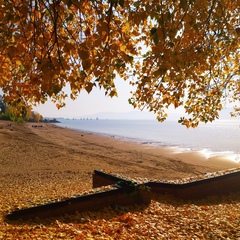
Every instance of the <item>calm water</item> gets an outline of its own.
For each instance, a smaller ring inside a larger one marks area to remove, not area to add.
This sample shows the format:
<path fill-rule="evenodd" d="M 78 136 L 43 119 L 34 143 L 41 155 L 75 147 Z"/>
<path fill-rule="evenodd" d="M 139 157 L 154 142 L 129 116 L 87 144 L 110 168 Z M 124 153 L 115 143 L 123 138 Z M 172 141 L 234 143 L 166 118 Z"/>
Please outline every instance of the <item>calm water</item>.
<path fill-rule="evenodd" d="M 177 151 L 199 151 L 207 157 L 214 155 L 225 155 L 236 162 L 240 162 L 240 124 L 239 120 L 219 120 L 209 124 L 201 124 L 195 129 L 189 129 L 175 122 L 168 121 L 163 123 L 160 123 L 155 120 L 70 120 L 60 119 L 61 123 L 58 123 L 57 125 L 74 129 L 84 131 L 105 135 L 111 135 L 126 140 L 139 142 L 145 144 L 150 144 L 156 146 L 171 146 Z"/>

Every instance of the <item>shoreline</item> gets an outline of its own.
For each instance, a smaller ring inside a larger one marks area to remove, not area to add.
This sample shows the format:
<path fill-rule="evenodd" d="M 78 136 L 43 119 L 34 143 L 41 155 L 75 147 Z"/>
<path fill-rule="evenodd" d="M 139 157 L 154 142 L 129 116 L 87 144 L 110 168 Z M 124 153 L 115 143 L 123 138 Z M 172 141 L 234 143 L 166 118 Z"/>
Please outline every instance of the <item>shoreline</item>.
<path fill-rule="evenodd" d="M 198 151 L 189 151 L 175 152 L 176 147 L 155 145 L 149 144 L 144 144 L 141 142 L 131 141 L 127 138 L 123 138 L 112 136 L 107 134 L 95 133 L 87 131 L 82 131 L 77 129 L 67 128 L 50 123 L 52 127 L 58 130 L 63 131 L 61 138 L 65 134 L 78 139 L 80 136 L 82 141 L 83 139 L 84 144 L 92 144 L 93 150 L 94 152 L 94 146 L 101 146 L 102 148 L 115 149 L 117 150 L 116 161 L 120 157 L 122 160 L 121 153 L 119 150 L 123 152 L 128 152 L 128 158 L 130 153 L 139 157 L 143 158 L 143 160 L 139 159 L 134 161 L 132 156 L 128 159 L 124 159 L 128 162 L 132 161 L 136 164 L 136 168 L 144 161 L 154 162 L 155 168 L 156 171 L 161 164 L 167 168 L 169 164 L 172 165 L 177 168 L 173 170 L 171 165 L 170 167 L 173 171 L 177 171 L 181 175 L 186 175 L 193 174 L 195 173 L 186 173 L 188 166 L 184 169 L 183 165 L 192 165 L 191 167 L 196 170 L 196 174 L 202 174 L 205 172 L 201 169 L 206 169 L 210 171 L 219 171 L 231 168 L 240 167 L 240 163 L 231 160 L 226 158 L 226 156 L 217 155 L 208 158 L 203 154 Z M 160 178 L 168 178 L 165 173 L 164 176 L 160 176 Z M 179 174 L 176 175 L 174 177 L 175 179 Z M 149 156 L 149 160 L 145 159 Z M 146 165 L 152 165 L 151 163 Z M 108 151 L 107 155 L 110 153 Z M 121 162 L 118 163 L 121 165 Z M 102 153 L 104 154 L 104 150 Z M 146 154 L 146 156 L 142 155 Z M 172 177 L 174 176 L 170 174 Z"/>
<path fill-rule="evenodd" d="M 111 137 L 121 141 L 126 141 L 124 142 L 138 144 L 147 148 L 152 148 L 170 149 L 175 153 L 194 153 L 202 155 L 204 158 L 209 159 L 215 158 L 224 159 L 227 161 L 230 161 L 234 163 L 240 164 L 240 151 L 226 150 L 217 149 L 213 150 L 207 146 L 203 147 L 186 146 L 181 146 L 181 144 L 169 144 L 162 142 L 155 141 L 154 139 L 142 138 L 141 140 L 140 138 L 136 136 L 134 137 L 121 135 L 113 133 L 96 132 L 86 129 L 88 130 L 79 129 L 76 127 L 69 125 L 64 126 L 65 123 L 60 122 L 60 124 L 55 124 L 56 126 L 64 128 L 73 129 L 71 130 L 82 132 L 86 134 L 90 134 L 97 135 L 105 137 Z"/>
<path fill-rule="evenodd" d="M 240 163 L 233 162 L 222 157 L 217 156 L 206 158 L 198 152 L 174 152 L 171 147 L 162 147 L 128 141 L 109 136 L 105 136 L 58 126 L 51 123 L 40 123 L 41 127 L 32 127 L 32 123 L 27 123 L 20 125 L 14 123 L 11 127 L 4 127 L 4 129 L 0 129 L 0 143 L 2 147 L 0 159 L 1 163 L 8 161 L 8 163 L 2 166 L 2 171 L 11 176 L 12 174 L 30 177 L 36 180 L 40 175 L 45 176 L 59 175 L 71 179 L 76 175 L 84 181 L 91 185 L 91 175 L 94 170 L 105 170 L 135 178 L 136 177 L 163 180 L 170 180 L 195 176 L 204 174 L 207 172 L 216 172 L 240 167 Z M 15 146 L 13 148 L 8 146 Z"/>

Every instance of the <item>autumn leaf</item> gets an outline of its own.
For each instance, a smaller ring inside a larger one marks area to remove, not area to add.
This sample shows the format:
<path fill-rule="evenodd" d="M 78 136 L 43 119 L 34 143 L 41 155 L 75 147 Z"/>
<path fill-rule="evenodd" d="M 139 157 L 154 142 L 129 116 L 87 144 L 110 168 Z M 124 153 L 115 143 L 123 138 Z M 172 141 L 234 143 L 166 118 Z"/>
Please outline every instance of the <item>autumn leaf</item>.
<path fill-rule="evenodd" d="M 90 82 L 89 81 L 85 87 L 85 89 L 89 94 L 91 92 L 94 85 L 94 84 Z"/>
<path fill-rule="evenodd" d="M 23 63 L 19 60 L 16 60 L 16 64 L 19 66 L 23 65 L 21 64 Z"/>

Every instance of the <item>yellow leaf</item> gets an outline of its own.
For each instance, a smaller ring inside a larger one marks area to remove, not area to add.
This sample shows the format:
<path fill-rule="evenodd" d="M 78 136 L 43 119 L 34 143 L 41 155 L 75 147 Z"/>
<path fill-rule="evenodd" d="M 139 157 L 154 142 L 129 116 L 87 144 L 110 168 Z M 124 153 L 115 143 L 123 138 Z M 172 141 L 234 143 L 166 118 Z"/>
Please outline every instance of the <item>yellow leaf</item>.
<path fill-rule="evenodd" d="M 22 64 L 20 60 L 16 60 L 16 64 L 19 66 L 23 65 Z"/>
<path fill-rule="evenodd" d="M 130 24 L 129 23 L 125 23 L 127 24 L 123 25 L 122 30 L 123 32 L 128 33 L 130 32 Z"/>
<path fill-rule="evenodd" d="M 118 95 L 116 91 L 116 89 L 115 89 L 111 91 L 109 95 L 111 96 L 109 97 L 113 97 L 116 96 L 117 98 Z"/>
<path fill-rule="evenodd" d="M 120 48 L 121 51 L 125 52 L 126 48 L 126 46 L 125 45 L 121 45 Z"/>

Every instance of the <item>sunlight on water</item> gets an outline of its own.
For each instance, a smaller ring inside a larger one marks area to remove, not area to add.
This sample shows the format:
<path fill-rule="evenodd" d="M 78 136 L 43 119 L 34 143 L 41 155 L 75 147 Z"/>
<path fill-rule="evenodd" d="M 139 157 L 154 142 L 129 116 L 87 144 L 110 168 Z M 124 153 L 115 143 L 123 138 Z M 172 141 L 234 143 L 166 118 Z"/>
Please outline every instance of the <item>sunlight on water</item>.
<path fill-rule="evenodd" d="M 207 149 L 203 149 L 199 151 L 197 151 L 201 154 L 206 158 L 208 159 L 215 156 L 220 156 L 226 158 L 228 160 L 238 163 L 240 163 L 240 154 L 233 154 L 235 153 L 230 151 L 218 152 L 214 152 Z"/>

